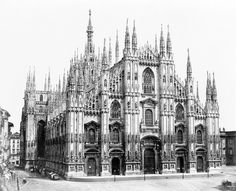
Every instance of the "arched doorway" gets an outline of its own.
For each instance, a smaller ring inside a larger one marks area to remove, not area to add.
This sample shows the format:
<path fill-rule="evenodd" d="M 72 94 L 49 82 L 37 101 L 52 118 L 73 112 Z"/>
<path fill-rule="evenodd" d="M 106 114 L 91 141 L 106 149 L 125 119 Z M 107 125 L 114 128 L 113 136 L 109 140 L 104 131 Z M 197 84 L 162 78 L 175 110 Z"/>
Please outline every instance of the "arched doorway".
<path fill-rule="evenodd" d="M 147 174 L 154 174 L 155 172 L 155 153 L 153 149 L 147 148 L 149 149 L 145 149 L 144 154 L 144 173 Z"/>
<path fill-rule="evenodd" d="M 87 162 L 87 175 L 90 176 L 96 176 L 96 160 L 93 158 L 89 158 Z"/>
<path fill-rule="evenodd" d="M 177 172 L 179 173 L 183 173 L 184 171 L 184 157 L 180 156 L 178 157 L 177 158 Z"/>
<path fill-rule="evenodd" d="M 203 157 L 202 156 L 198 156 L 197 159 L 197 172 L 203 172 Z"/>
<path fill-rule="evenodd" d="M 112 175 L 120 175 L 120 159 L 116 157 L 115 156 L 112 160 Z"/>

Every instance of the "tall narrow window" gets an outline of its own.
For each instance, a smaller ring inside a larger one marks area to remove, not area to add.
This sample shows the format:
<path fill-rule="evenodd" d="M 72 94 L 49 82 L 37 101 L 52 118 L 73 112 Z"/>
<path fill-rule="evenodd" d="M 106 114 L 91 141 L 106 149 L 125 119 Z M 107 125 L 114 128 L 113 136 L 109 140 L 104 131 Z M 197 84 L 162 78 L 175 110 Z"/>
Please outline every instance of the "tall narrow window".
<path fill-rule="evenodd" d="M 143 75 L 143 87 L 144 93 L 154 93 L 154 75 L 151 69 L 149 68 L 148 68 L 144 70 Z"/>
<path fill-rule="evenodd" d="M 167 82 L 166 81 L 166 77 L 167 76 L 163 75 L 163 83 Z"/>
<path fill-rule="evenodd" d="M 41 103 L 43 100 L 43 95 L 41 93 L 40 98 Z"/>
<path fill-rule="evenodd" d="M 153 124 L 153 114 L 152 110 L 148 109 L 145 111 L 145 124 L 148 126 L 152 126 Z"/>
<path fill-rule="evenodd" d="M 183 143 L 183 134 L 182 130 L 178 130 L 177 133 L 177 143 L 179 144 Z"/>
<path fill-rule="evenodd" d="M 180 104 L 179 103 L 176 107 L 176 120 L 179 121 L 183 121 L 184 119 L 184 109 L 182 105 Z"/>
<path fill-rule="evenodd" d="M 197 142 L 198 144 L 202 144 L 202 134 L 201 130 L 198 130 L 197 133 Z"/>
<path fill-rule="evenodd" d="M 131 79 L 131 75 L 129 71 L 127 74 L 127 80 L 130 80 Z"/>
<path fill-rule="evenodd" d="M 116 129 L 113 129 L 112 136 L 112 142 L 115 143 L 119 143 L 119 133 L 118 129 L 114 128 Z"/>
<path fill-rule="evenodd" d="M 116 119 L 121 117 L 121 110 L 120 103 L 116 100 L 112 102 L 111 107 L 111 118 L 115 118 Z"/>
<path fill-rule="evenodd" d="M 90 143 L 94 143 L 95 141 L 95 133 L 94 129 L 89 129 L 88 136 L 88 142 Z"/>

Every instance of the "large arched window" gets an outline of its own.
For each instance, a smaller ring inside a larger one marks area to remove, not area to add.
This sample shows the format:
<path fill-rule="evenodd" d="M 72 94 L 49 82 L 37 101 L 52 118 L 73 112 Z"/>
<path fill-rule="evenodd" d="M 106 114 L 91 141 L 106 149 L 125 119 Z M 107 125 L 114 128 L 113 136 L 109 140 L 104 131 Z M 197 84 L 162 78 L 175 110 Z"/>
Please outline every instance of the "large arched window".
<path fill-rule="evenodd" d="M 183 143 L 183 134 L 182 130 L 178 130 L 177 133 L 177 143 L 179 144 Z"/>
<path fill-rule="evenodd" d="M 90 130 L 89 128 L 88 135 L 88 142 L 90 143 L 94 143 L 95 141 L 95 130 L 91 128 Z"/>
<path fill-rule="evenodd" d="M 179 121 L 183 121 L 184 119 L 184 109 L 182 105 L 180 104 L 179 103 L 176 107 L 176 120 Z"/>
<path fill-rule="evenodd" d="M 111 137 L 111 142 L 114 143 L 119 143 L 119 132 L 117 128 L 113 129 Z"/>
<path fill-rule="evenodd" d="M 148 126 L 152 126 L 153 124 L 153 114 L 152 110 L 148 109 L 145 111 L 145 124 Z"/>
<path fill-rule="evenodd" d="M 143 89 L 144 93 L 150 93 L 148 94 L 154 93 L 154 75 L 151 69 L 149 68 L 148 68 L 144 70 L 143 75 Z"/>
<path fill-rule="evenodd" d="M 197 144 L 202 144 L 202 134 L 201 130 L 198 130 L 197 133 Z"/>
<path fill-rule="evenodd" d="M 112 102 L 111 107 L 111 116 L 110 114 L 111 118 L 116 118 L 114 119 L 119 118 L 121 117 L 121 110 L 120 103 L 116 100 Z"/>

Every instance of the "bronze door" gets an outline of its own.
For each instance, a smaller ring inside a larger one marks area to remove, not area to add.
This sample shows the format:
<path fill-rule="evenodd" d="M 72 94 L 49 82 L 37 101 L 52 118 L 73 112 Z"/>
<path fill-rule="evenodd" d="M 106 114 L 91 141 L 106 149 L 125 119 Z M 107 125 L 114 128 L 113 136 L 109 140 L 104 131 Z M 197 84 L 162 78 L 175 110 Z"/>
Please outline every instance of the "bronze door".
<path fill-rule="evenodd" d="M 182 157 L 178 157 L 177 160 L 177 172 L 179 173 L 183 173 L 184 171 L 184 158 Z"/>
<path fill-rule="evenodd" d="M 147 174 L 154 174 L 155 172 L 155 153 L 153 149 L 145 149 L 144 154 L 144 173 Z"/>
<path fill-rule="evenodd" d="M 112 175 L 120 175 L 120 162 L 119 158 L 116 157 L 112 159 Z"/>
<path fill-rule="evenodd" d="M 203 172 L 203 157 L 202 156 L 198 156 L 197 159 L 197 172 Z"/>
<path fill-rule="evenodd" d="M 89 158 L 87 162 L 87 175 L 90 176 L 96 176 L 96 160 L 93 158 Z"/>

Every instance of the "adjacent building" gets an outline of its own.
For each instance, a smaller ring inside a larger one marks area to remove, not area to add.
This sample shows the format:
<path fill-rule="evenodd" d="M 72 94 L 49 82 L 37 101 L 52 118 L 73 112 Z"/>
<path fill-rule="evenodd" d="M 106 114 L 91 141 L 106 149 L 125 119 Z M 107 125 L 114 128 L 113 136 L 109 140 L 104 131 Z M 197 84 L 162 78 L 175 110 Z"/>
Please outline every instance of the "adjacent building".
<path fill-rule="evenodd" d="M 9 112 L 5 110 L 0 107 L 0 164 L 3 164 L 7 165 L 9 160 L 10 151 L 9 138 L 11 134 L 11 127 L 13 127 L 13 125 L 12 123 L 8 121 L 8 119 L 10 116 Z"/>
<path fill-rule="evenodd" d="M 10 154 L 9 163 L 15 166 L 19 166 L 20 164 L 20 134 L 17 132 L 15 133 L 10 136 Z"/>
<path fill-rule="evenodd" d="M 222 130 L 224 131 L 220 131 L 221 143 L 222 160 L 222 164 L 227 165 L 236 165 L 236 131 L 225 131 L 225 129 Z"/>
<path fill-rule="evenodd" d="M 79 55 L 77 51 L 70 62 L 70 66 L 67 76 L 64 72 L 63 79 L 59 81 L 56 87 L 52 88 L 50 73 L 45 81 L 44 90 L 37 90 L 35 82 L 35 72 L 29 72 L 24 95 L 24 106 L 22 110 L 21 132 L 21 163 L 26 168 L 45 168 L 56 172 L 69 179 L 81 176 L 92 176 L 123 175 L 147 173 L 192 173 L 216 170 L 220 167 L 221 163 L 219 123 L 219 110 L 215 77 L 207 76 L 205 105 L 199 100 L 198 88 L 194 80 L 189 51 L 186 56 L 186 76 L 183 82 L 176 74 L 169 28 L 165 41 L 163 29 L 161 28 L 159 44 L 156 37 L 153 47 L 149 44 L 138 47 L 135 23 L 130 34 L 128 21 L 126 26 L 124 48 L 120 58 L 120 47 L 117 33 L 115 45 L 115 55 L 113 60 L 111 41 L 107 44 L 105 39 L 102 53 L 96 54 L 93 38 L 94 32 L 91 20 L 91 11 L 87 29 L 87 41 L 84 54 Z"/>

